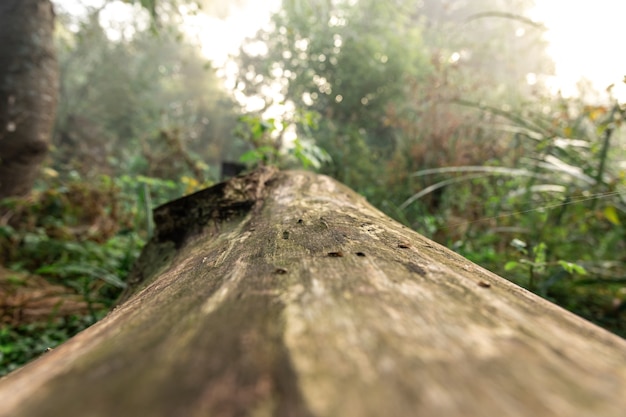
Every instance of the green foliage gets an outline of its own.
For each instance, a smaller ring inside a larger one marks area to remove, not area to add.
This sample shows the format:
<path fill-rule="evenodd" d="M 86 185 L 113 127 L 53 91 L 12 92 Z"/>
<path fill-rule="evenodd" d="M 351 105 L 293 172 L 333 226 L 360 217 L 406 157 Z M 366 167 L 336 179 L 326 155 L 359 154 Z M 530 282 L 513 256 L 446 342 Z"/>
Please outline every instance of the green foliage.
<path fill-rule="evenodd" d="M 156 206 L 207 186 L 186 176 L 176 181 L 142 176 L 123 175 L 117 178 L 102 176 L 96 181 L 87 181 L 79 177 L 61 179 L 55 171 L 49 170 L 30 197 L 7 199 L 0 202 L 0 210 L 3 214 L 0 226 L 0 264 L 11 270 L 26 274 L 45 278 L 45 282 L 58 285 L 53 292 L 65 287 L 69 294 L 78 296 L 85 305 L 81 315 L 71 316 L 60 314 L 53 303 L 48 312 L 42 311 L 41 321 L 19 323 L 12 326 L 4 326 L 0 331 L 0 374 L 4 374 L 44 352 L 46 347 L 53 347 L 99 319 L 114 305 L 125 284 L 124 280 L 128 275 L 145 242 L 152 233 L 152 209 Z M 0 287 L 10 308 L 11 284 L 20 285 L 21 281 L 0 274 Z M 0 310 L 5 316 L 0 318 L 3 323 L 11 316 L 10 310 Z M 33 286 L 32 291 L 45 292 L 45 287 Z"/>
<path fill-rule="evenodd" d="M 528 72 L 539 73 L 550 67 L 541 38 L 542 27 L 507 11 L 528 7 L 530 2 L 520 1 L 514 3 L 492 0 L 477 2 L 452 2 L 445 7 L 437 1 L 378 2 L 369 0 L 328 2 L 312 0 L 296 0 L 283 3 L 283 9 L 274 16 L 272 28 L 261 32 L 249 42 L 251 46 L 261 42 L 267 46 L 268 54 L 258 54 L 246 45 L 242 47 L 238 64 L 242 68 L 237 87 L 246 95 L 264 98 L 269 106 L 278 94 L 299 109 L 311 110 L 321 115 L 315 142 L 328 152 L 333 161 L 322 170 L 362 192 L 376 205 L 397 206 L 405 191 L 406 174 L 417 169 L 464 163 L 479 163 L 499 155 L 497 135 L 486 131 L 480 118 L 458 107 L 452 108 L 449 102 L 462 97 L 490 98 L 514 103 L 529 93 L 528 89 L 519 89 Z"/>
<path fill-rule="evenodd" d="M 407 15 L 387 2 L 361 1 L 354 7 L 346 2 L 293 1 L 284 3 L 283 8 L 274 18 L 272 31 L 261 32 L 253 42 L 262 41 L 268 46 L 268 55 L 255 55 L 247 52 L 247 46 L 242 47 L 239 66 L 248 70 L 240 74 L 238 82 L 244 93 L 261 97 L 269 104 L 275 99 L 264 93 L 268 86 L 282 86 L 279 93 L 285 101 L 293 103 L 298 111 L 309 111 L 320 115 L 314 141 L 328 152 L 333 161 L 323 170 L 352 185 L 372 181 L 377 174 L 377 162 L 393 148 L 393 132 L 384 125 L 386 107 L 392 102 L 404 98 L 406 77 L 416 76 L 429 65 L 422 48 L 420 29 L 407 20 Z"/>
<path fill-rule="evenodd" d="M 92 324 L 103 315 L 95 317 L 88 316 L 80 317 L 75 316 L 53 322 L 48 322 L 27 324 L 11 327 L 4 325 L 0 328 L 0 376 L 3 376 L 52 349 Z"/>
<path fill-rule="evenodd" d="M 304 142 L 299 139 L 295 139 L 293 145 L 294 145 L 291 153 L 296 160 L 301 164 L 303 168 L 309 168 L 320 169 L 324 163 L 329 163 L 333 160 L 328 153 L 323 149 L 308 142 Z"/>
<path fill-rule="evenodd" d="M 252 166 L 263 164 L 276 165 L 280 155 L 279 148 L 280 144 L 274 135 L 277 131 L 276 120 L 272 118 L 266 120 L 258 116 L 244 115 L 239 118 L 239 124 L 236 130 L 236 135 L 242 139 L 245 143 L 249 143 L 253 148 L 245 153 L 239 158 L 239 162 Z"/>
<path fill-rule="evenodd" d="M 144 241 L 137 233 L 132 231 L 134 220 L 131 213 L 125 211 L 120 204 L 120 191 L 107 180 L 100 183 L 92 184 L 80 182 L 71 182 L 61 186 L 56 184 L 51 188 L 42 189 L 28 199 L 12 199 L 2 201 L 2 210 L 8 223 L 3 224 L 0 239 L 0 250 L 2 264 L 14 269 L 43 275 L 74 289 L 91 302 L 112 305 L 116 291 L 126 286 L 119 278 L 127 275 Z"/>
<path fill-rule="evenodd" d="M 290 120 L 284 120 L 280 122 L 273 118 L 267 119 L 258 116 L 248 115 L 241 116 L 235 134 L 245 143 L 251 145 L 252 149 L 242 154 L 238 161 L 254 168 L 259 165 L 276 165 L 284 168 L 296 166 L 307 168 L 320 169 L 323 165 L 332 161 L 330 155 L 323 149 L 315 145 L 315 140 L 311 137 L 318 126 L 317 122 L 318 118 L 316 112 L 304 111 L 297 114 Z M 284 135 L 288 128 L 290 122 L 303 133 L 302 138 L 291 136 L 286 143 Z"/>
<path fill-rule="evenodd" d="M 1 202 L 0 210 L 3 214 L 0 226 L 0 263 L 11 270 L 44 277 L 46 282 L 67 288 L 69 294 L 76 294 L 85 304 L 82 315 L 70 316 L 57 313 L 53 304 L 49 312 L 42 311 L 41 322 L 26 322 L 12 326 L 4 325 L 0 331 L 0 376 L 44 352 L 46 347 L 53 347 L 99 319 L 114 305 L 122 289 L 126 286 L 124 279 L 129 273 L 146 239 L 150 236 L 152 225 L 151 213 L 154 206 L 202 188 L 203 184 L 183 180 L 177 181 L 126 175 L 118 178 L 102 177 L 99 181 L 87 182 L 80 178 L 60 182 L 57 177 L 47 176 L 45 182 L 40 182 L 35 192 L 27 198 L 6 199 Z M 0 276 L 0 286 L 7 279 L 8 286 L 0 289 L 6 291 L 12 283 L 19 286 L 21 282 L 14 282 L 8 277 Z M 33 291 L 44 291 L 35 285 Z M 10 297 L 12 293 L 8 290 L 4 297 Z M 8 317 L 0 317 L 4 323 Z"/>
<path fill-rule="evenodd" d="M 279 155 L 277 150 L 271 146 L 267 145 L 265 146 L 261 146 L 251 150 L 243 154 L 238 160 L 242 163 L 255 166 L 267 164 L 273 165 L 278 157 Z"/>
<path fill-rule="evenodd" d="M 507 262 L 504 266 L 504 270 L 508 272 L 517 269 L 521 269 L 528 273 L 528 280 L 526 283 L 529 289 L 533 290 L 546 297 L 548 291 L 551 286 L 564 277 L 563 271 L 571 275 L 575 274 L 584 275 L 588 275 L 584 267 L 568 261 L 560 260 L 549 264 L 548 260 L 547 247 L 545 243 L 541 242 L 532 249 L 533 258 L 527 258 L 528 252 L 526 248 L 527 244 L 518 239 L 513 239 L 511 246 L 515 247 L 523 256 L 519 260 Z"/>
<path fill-rule="evenodd" d="M 235 101 L 225 90 L 215 68 L 201 55 L 197 46 L 185 38 L 172 19 L 162 21 L 157 35 L 139 24 L 124 29 L 133 34 L 113 41 L 100 23 L 97 9 L 80 22 L 76 31 L 74 22 L 69 20 L 64 31 L 59 31 L 58 40 L 61 75 L 61 96 L 55 132 L 54 168 L 61 173 L 76 171 L 83 176 L 136 174 L 167 179 L 179 178 L 184 175 L 192 176 L 203 182 L 208 179 L 217 179 L 219 163 L 222 159 L 232 158 L 240 145 L 232 139 L 231 133 L 236 126 L 239 109 Z M 204 165 L 215 168 L 208 173 L 200 167 Z"/>
<path fill-rule="evenodd" d="M 621 193 L 626 175 L 621 160 L 624 144 L 621 123 L 626 107 L 613 100 L 607 105 L 588 105 L 583 100 L 556 98 L 527 103 L 521 110 L 503 111 L 494 107 L 462 102 L 501 119 L 497 128 L 513 135 L 509 140 L 509 150 L 501 160 L 514 166 L 462 166 L 418 171 L 412 175 L 419 178 L 440 174 L 445 177 L 410 197 L 400 206 L 411 220 L 411 207 L 430 194 L 440 192 L 439 198 L 448 214 L 433 235 L 484 266 L 600 324 L 612 323 L 612 330 L 625 335 L 618 317 L 623 317 L 623 309 L 610 307 L 617 302 L 618 307 L 624 303 L 623 276 L 626 270 L 622 254 L 625 249 L 623 219 L 626 208 Z M 482 255 L 488 252 L 496 255 L 490 258 Z M 541 111 L 533 111 L 534 105 L 541 106 Z M 615 314 L 615 320 L 606 317 Z M 451 218 L 454 225 L 448 228 Z"/>

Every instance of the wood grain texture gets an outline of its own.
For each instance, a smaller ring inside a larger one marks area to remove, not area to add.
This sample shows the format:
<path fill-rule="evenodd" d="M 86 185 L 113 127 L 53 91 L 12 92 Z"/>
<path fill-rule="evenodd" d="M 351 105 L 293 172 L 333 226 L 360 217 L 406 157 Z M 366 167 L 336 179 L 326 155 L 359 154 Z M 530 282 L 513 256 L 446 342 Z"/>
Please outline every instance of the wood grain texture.
<path fill-rule="evenodd" d="M 0 416 L 380 416 L 623 416 L 626 412 L 626 342 L 487 271 L 386 217 L 349 189 L 330 178 L 309 173 L 271 171 L 255 184 L 264 184 L 246 210 L 234 210 L 224 217 L 210 217 L 177 245 L 176 254 L 157 272 L 149 273 L 135 295 L 100 322 L 28 366 L 0 381 Z"/>

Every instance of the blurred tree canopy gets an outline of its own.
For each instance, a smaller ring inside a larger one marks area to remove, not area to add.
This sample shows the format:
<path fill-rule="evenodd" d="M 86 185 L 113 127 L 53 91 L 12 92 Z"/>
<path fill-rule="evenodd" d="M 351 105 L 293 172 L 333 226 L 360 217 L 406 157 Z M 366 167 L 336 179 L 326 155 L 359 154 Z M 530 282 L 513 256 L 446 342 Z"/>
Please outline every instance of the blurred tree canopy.
<path fill-rule="evenodd" d="M 228 94 L 211 63 L 201 55 L 198 47 L 187 39 L 177 24 L 181 23 L 173 15 L 161 20 L 160 27 L 155 34 L 143 21 L 125 23 L 124 31 L 117 33 L 118 39 L 113 39 L 102 25 L 100 16 L 102 9 L 91 9 L 85 18 L 75 26 L 69 16 L 61 16 L 57 39 L 61 72 L 61 99 L 55 134 L 56 153 L 62 169 L 78 169 L 84 172 L 118 174 L 133 172 L 165 178 L 176 178 L 185 173 L 203 177 L 210 165 L 216 166 L 221 159 L 231 157 L 236 146 L 231 139 L 240 110 L 235 100 Z"/>
<path fill-rule="evenodd" d="M 497 143 L 481 127 L 481 114 L 451 104 L 456 99 L 497 102 L 504 107 L 520 103 L 533 92 L 527 83 L 528 74 L 542 74 L 551 71 L 551 62 L 546 55 L 545 44 L 541 39 L 543 27 L 520 16 L 533 2 L 492 0 L 472 1 L 430 1 L 402 0 L 385 2 L 369 1 L 285 0 L 281 11 L 275 15 L 271 28 L 262 31 L 241 48 L 238 64 L 241 69 L 237 88 L 249 96 L 263 97 L 268 105 L 278 99 L 294 103 L 295 107 L 315 111 L 321 115 L 320 127 L 315 136 L 319 144 L 330 152 L 334 162 L 326 171 L 343 181 L 362 190 L 378 204 L 384 197 L 375 193 L 391 180 L 387 176 L 400 176 L 396 181 L 403 181 L 411 170 L 452 164 L 484 162 L 496 154 Z M 475 151 L 469 153 L 470 146 L 460 150 L 456 144 L 459 139 L 473 141 Z M 379 168 L 390 164 L 388 173 Z"/>

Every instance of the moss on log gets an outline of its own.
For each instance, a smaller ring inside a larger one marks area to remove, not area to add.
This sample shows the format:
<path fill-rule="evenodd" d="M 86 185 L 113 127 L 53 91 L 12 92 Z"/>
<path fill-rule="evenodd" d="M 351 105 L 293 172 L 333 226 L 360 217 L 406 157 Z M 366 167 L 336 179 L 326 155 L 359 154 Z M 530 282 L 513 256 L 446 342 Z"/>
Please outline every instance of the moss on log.
<path fill-rule="evenodd" d="M 157 208 L 158 231 L 144 252 L 133 277 L 133 294 L 106 318 L 53 351 L 0 381 L 0 416 L 360 416 L 624 416 L 626 404 L 626 342 L 487 271 L 386 217 L 348 188 L 327 177 L 304 172 L 281 172 L 265 169 Z"/>

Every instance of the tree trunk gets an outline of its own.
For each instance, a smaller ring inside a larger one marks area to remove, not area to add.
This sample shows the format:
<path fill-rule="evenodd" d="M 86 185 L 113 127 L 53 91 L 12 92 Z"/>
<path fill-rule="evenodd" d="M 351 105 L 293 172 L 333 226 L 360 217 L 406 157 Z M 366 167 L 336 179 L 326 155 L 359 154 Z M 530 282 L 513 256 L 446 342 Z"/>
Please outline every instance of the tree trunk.
<path fill-rule="evenodd" d="M 157 231 L 138 262 L 126 301 L 109 316 L 51 352 L 0 381 L 0 416 L 344 416 L 465 416 L 623 416 L 626 409 L 626 345 L 625 341 L 485 270 L 386 217 L 351 190 L 329 178 L 305 172 L 280 172 L 264 169 L 170 203 L 155 210 Z"/>
<path fill-rule="evenodd" d="M 30 191 L 38 173 L 40 165 L 47 153 L 56 110 L 58 90 L 58 71 L 53 39 L 54 17 L 52 6 L 49 0 L 1 0 L 0 5 L 0 198 L 25 194 Z"/>

